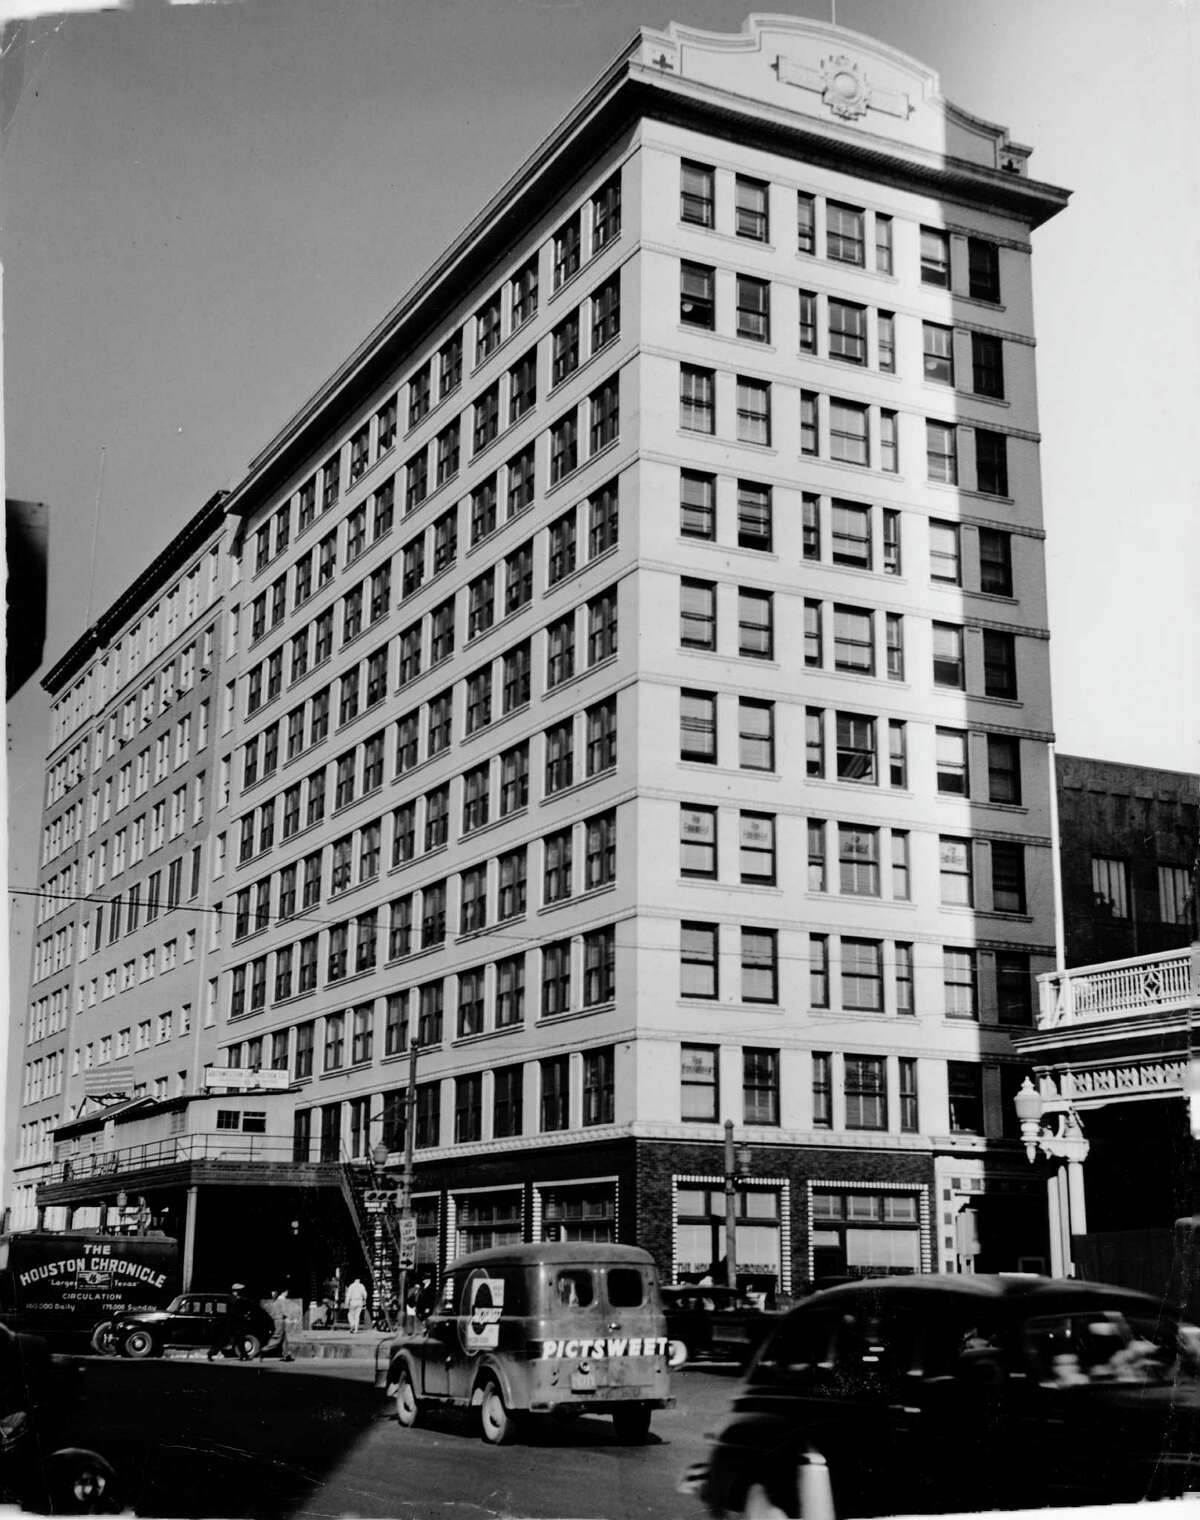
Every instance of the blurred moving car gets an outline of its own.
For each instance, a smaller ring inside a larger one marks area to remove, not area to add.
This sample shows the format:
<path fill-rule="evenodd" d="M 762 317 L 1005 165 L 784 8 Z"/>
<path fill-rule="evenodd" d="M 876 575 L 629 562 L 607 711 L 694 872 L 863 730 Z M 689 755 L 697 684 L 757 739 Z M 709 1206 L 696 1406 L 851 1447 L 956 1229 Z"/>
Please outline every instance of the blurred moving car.
<path fill-rule="evenodd" d="M 1165 1311 L 1156 1299 L 1130 1290 L 1077 1281 L 1029 1277 L 917 1275 L 865 1281 L 817 1293 L 781 1320 L 734 1399 L 731 1417 L 715 1438 L 706 1462 L 689 1471 L 681 1487 L 698 1493 L 712 1516 L 798 1516 L 819 1506 L 825 1517 L 1022 1508 L 1177 1497 L 1200 1488 L 1200 1330 Z"/>
<path fill-rule="evenodd" d="M 737 1289 L 725 1286 L 687 1284 L 662 1287 L 661 1293 L 669 1337 L 686 1345 L 688 1361 L 703 1359 L 736 1363 L 739 1368 L 744 1368 L 780 1318 L 778 1313 L 765 1310 Z"/>
<path fill-rule="evenodd" d="M 241 1346 L 247 1358 L 257 1358 L 272 1336 L 274 1327 L 271 1317 L 258 1302 L 230 1293 L 192 1293 L 180 1294 L 164 1309 L 121 1315 L 114 1320 L 110 1336 L 110 1344 L 123 1356 L 137 1359 L 159 1356 L 168 1348 L 223 1348 L 232 1338 L 231 1324 L 234 1316 L 241 1316 L 243 1323 Z"/>
<path fill-rule="evenodd" d="M 16 1505 L 38 1513 L 73 1514 L 112 1512 L 120 1507 L 117 1476 L 109 1461 L 94 1451 L 66 1444 L 68 1418 L 77 1405 L 81 1366 L 64 1358 L 52 1358 L 46 1339 L 0 1326 L 0 1508 Z"/>

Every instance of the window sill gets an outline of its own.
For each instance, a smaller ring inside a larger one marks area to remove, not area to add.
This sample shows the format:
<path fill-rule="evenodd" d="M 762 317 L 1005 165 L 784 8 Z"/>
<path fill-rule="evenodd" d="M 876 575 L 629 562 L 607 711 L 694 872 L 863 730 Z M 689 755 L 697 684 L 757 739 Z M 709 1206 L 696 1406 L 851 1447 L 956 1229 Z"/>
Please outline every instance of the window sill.
<path fill-rule="evenodd" d="M 556 803 L 562 798 L 577 795 L 598 781 L 616 776 L 617 766 L 612 766 L 542 797 L 537 805 L 541 808 Z"/>
<path fill-rule="evenodd" d="M 539 1015 L 536 1022 L 538 1029 L 574 1021 L 600 1013 L 614 1011 L 616 1000 L 611 998 L 587 1007 L 573 1008 L 557 1013 Z"/>
<path fill-rule="evenodd" d="M 545 904 L 536 910 L 536 916 L 540 917 L 554 913 L 568 906 L 586 904 L 616 891 L 616 882 L 612 881 L 585 890 L 579 893 L 557 899 L 550 903 Z"/>

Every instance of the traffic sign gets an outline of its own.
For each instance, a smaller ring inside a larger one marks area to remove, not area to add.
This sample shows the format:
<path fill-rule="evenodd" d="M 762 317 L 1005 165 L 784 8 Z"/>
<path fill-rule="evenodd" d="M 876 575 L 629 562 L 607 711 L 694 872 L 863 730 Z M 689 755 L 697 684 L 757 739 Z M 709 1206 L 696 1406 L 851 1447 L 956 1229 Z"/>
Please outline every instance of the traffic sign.
<path fill-rule="evenodd" d="M 415 1216 L 405 1215 L 398 1220 L 398 1237 L 402 1247 L 409 1247 L 415 1249 L 417 1237 L 417 1222 Z"/>

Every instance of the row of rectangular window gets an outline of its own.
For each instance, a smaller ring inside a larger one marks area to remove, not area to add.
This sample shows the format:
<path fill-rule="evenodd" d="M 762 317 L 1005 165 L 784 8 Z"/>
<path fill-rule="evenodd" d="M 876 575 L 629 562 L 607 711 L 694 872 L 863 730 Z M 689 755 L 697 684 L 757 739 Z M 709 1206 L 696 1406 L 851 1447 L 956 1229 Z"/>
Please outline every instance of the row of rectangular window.
<path fill-rule="evenodd" d="M 255 574 L 286 550 L 291 541 L 293 498 L 296 504 L 295 526 L 298 535 L 316 519 L 318 502 L 323 513 L 337 504 L 342 488 L 343 447 L 338 449 L 255 532 Z M 525 262 L 507 284 L 507 324 L 504 317 L 505 295 L 499 291 L 480 307 L 475 318 L 475 363 L 481 363 L 501 343 L 502 329 L 508 335 L 526 322 L 538 309 L 537 259 Z M 464 335 L 460 328 L 440 345 L 435 359 L 426 360 L 407 382 L 409 428 L 418 424 L 432 407 L 434 378 L 440 403 L 462 384 Z M 372 462 L 393 447 L 397 431 L 398 394 L 391 395 L 356 427 L 348 441 L 347 485 L 354 485 Z M 591 252 L 599 252 L 616 234 L 620 225 L 620 177 L 614 177 L 591 199 Z M 578 265 L 579 245 L 565 229 L 554 241 L 555 289 Z M 453 443 L 448 437 L 441 449 L 441 479 L 450 478 Z M 596 305 L 609 306 L 612 299 L 596 296 Z M 603 318 L 611 324 L 611 310 Z"/>
<path fill-rule="evenodd" d="M 796 192 L 796 246 L 798 253 L 822 256 L 831 262 L 862 268 L 871 267 L 877 274 L 894 275 L 893 217 L 801 190 Z M 992 240 L 966 237 L 966 269 L 960 272 L 952 269 L 952 236 L 944 229 L 920 226 L 919 282 L 936 287 L 961 289 L 975 299 L 996 303 L 1000 301 L 999 247 Z M 771 242 L 772 186 L 766 181 L 739 174 L 734 177 L 732 230 L 736 236 L 757 243 Z M 717 172 L 711 164 L 682 160 L 680 187 L 680 221 L 693 226 L 717 230 Z"/>
<path fill-rule="evenodd" d="M 918 1088 L 918 1058 L 814 1051 L 809 1058 L 811 1087 L 811 1123 L 814 1128 L 883 1132 L 894 1126 L 901 1133 L 920 1133 L 921 1123 Z M 680 1060 L 680 1105 L 683 1122 L 716 1123 L 720 1113 L 720 1048 L 712 1045 L 682 1045 Z M 778 1126 L 781 1121 L 780 1050 L 767 1048 L 741 1047 L 742 1124 Z M 946 1066 L 947 1109 L 945 1127 L 950 1133 L 984 1134 L 983 1065 L 978 1062 L 947 1061 Z M 1012 1088 L 1002 1098 L 1015 1096 L 1015 1079 L 1001 1084 Z M 840 1092 L 834 1085 L 835 1059 L 840 1071 Z M 895 1059 L 894 1073 L 889 1084 L 888 1059 Z M 841 1101 L 835 1117 L 835 1092 Z"/>
<path fill-rule="evenodd" d="M 376 818 L 334 841 L 330 849 L 329 902 L 350 889 L 377 879 L 387 858 L 394 869 L 417 858 L 416 840 L 424 835 L 426 853 L 445 844 L 449 825 L 449 787 L 441 787 L 392 811 L 387 842 L 384 835 L 385 818 Z M 542 841 L 543 870 L 540 908 L 566 901 L 578 890 L 591 891 L 613 884 L 616 873 L 616 815 L 609 810 L 586 820 L 578 846 L 573 825 L 549 835 Z M 497 857 L 494 868 L 486 861 L 459 874 L 460 935 L 526 914 L 528 893 L 528 846 L 522 845 Z M 295 916 L 300 872 L 303 866 L 302 910 L 320 902 L 324 849 L 236 891 L 233 933 L 235 941 Z M 388 960 L 429 946 L 412 942 L 412 897 L 409 893 L 404 935 L 399 934 L 401 913 L 394 903 Z M 477 825 L 481 797 L 473 785 L 486 765 L 463 776 L 462 810 L 464 834 Z M 220 913 L 214 924 L 213 943 L 219 943 Z M 581 871 L 573 872 L 573 854 L 578 853 Z M 496 908 L 489 918 L 488 905 L 494 895 Z M 276 909 L 272 914 L 273 885 Z"/>
<path fill-rule="evenodd" d="M 807 1005 L 813 1008 L 910 1015 L 916 1014 L 914 945 L 909 942 L 809 933 L 807 960 L 795 957 L 802 978 L 807 964 Z M 738 936 L 738 955 L 732 959 L 741 968 L 736 1001 L 759 1003 L 779 1003 L 778 931 L 687 920 L 680 925 L 680 994 L 682 998 L 711 1001 L 729 1000 L 730 994 L 722 991 L 722 939 L 726 934 Z M 991 993 L 998 1022 L 1027 1025 L 1032 1019 L 1032 978 L 1028 953 L 995 951 Z M 978 951 L 948 946 L 941 949 L 942 1011 L 945 1017 L 980 1020 Z M 893 982 L 890 998 L 885 994 L 885 969 Z M 837 954 L 837 965 L 831 965 L 831 937 Z"/>
<path fill-rule="evenodd" d="M 894 410 L 855 402 L 803 388 L 799 393 L 799 455 L 870 468 L 896 474 L 899 469 L 899 414 Z M 717 435 L 718 371 L 684 362 L 680 367 L 680 429 L 708 435 Z M 736 375 L 733 438 L 742 443 L 771 447 L 773 438 L 772 383 Z M 963 429 L 974 436 L 975 489 L 984 494 L 1008 496 L 1007 435 L 978 427 Z M 958 424 L 926 418 L 925 452 L 927 479 L 934 483 L 959 484 Z"/>
<path fill-rule="evenodd" d="M 896 313 L 805 289 L 798 290 L 795 314 L 797 352 L 859 367 L 873 367 L 884 373 L 897 373 Z M 969 369 L 972 393 L 993 399 L 1005 398 L 1003 339 L 991 333 L 963 332 L 957 344 L 954 327 L 924 321 L 922 325 L 922 371 L 924 379 L 953 386 Z M 686 327 L 715 332 L 729 324 L 719 316 L 718 291 L 721 284 L 716 267 L 682 260 L 680 276 L 680 323 Z M 772 281 L 736 272 L 733 282 L 734 306 L 732 332 L 738 339 L 766 344 L 772 341 Z"/>
<path fill-rule="evenodd" d="M 454 987 L 453 1039 L 523 1024 L 526 1015 L 526 951 L 447 976 L 434 977 L 408 990 L 387 995 L 381 1054 L 385 1058 L 406 1052 L 411 1038 L 422 1049 L 441 1044 L 445 1038 L 446 982 Z M 614 1001 L 616 986 L 616 930 L 611 924 L 572 938 L 545 942 L 536 949 L 540 1018 L 602 1007 Z M 269 961 L 273 961 L 273 1001 L 279 1002 L 316 989 L 319 965 L 319 935 L 313 935 L 230 969 L 229 1017 L 234 1020 L 260 1011 L 267 1006 Z M 346 1012 L 336 1011 L 300 1024 L 292 1054 L 295 1080 L 313 1077 L 318 1023 L 322 1037 L 321 1073 L 326 1074 L 376 1059 L 374 997 Z M 356 971 L 372 970 L 378 955 L 380 908 L 326 930 L 326 985 L 334 985 Z M 372 964 L 359 966 L 361 947 L 366 945 Z M 424 912 L 439 912 L 436 889 L 428 889 L 436 904 Z M 276 1061 L 286 1047 L 282 1041 L 271 1054 Z M 391 920 L 397 921 L 397 903 L 391 904 Z M 353 1031 L 348 1051 L 346 1039 L 347 1023 Z M 354 958 L 349 949 L 353 930 Z"/>
<path fill-rule="evenodd" d="M 323 767 L 242 816 L 238 823 L 238 865 L 245 863 L 274 847 L 278 820 L 283 843 L 324 819 L 329 799 L 327 766 Z M 385 733 L 381 730 L 336 760 L 332 801 L 334 812 L 380 789 L 383 783 Z M 617 702 L 614 695 L 590 706 L 581 713 L 583 757 L 578 779 L 592 779 L 613 770 L 617 763 Z M 576 784 L 577 715 L 572 715 L 547 728 L 542 737 L 545 798 Z M 530 740 L 526 740 L 501 752 L 496 763 L 495 802 L 498 819 L 527 808 L 530 794 Z M 492 813 L 492 763 L 490 759 L 466 772 L 462 780 L 464 835 L 488 823 Z M 446 781 L 424 794 L 424 847 L 427 852 L 448 843 L 451 783 Z M 417 798 L 394 810 L 393 866 L 414 858 L 415 844 L 402 845 L 418 837 L 415 823 Z M 418 712 L 398 721 L 396 728 L 396 774 L 407 770 L 417 737 Z M 449 692 L 429 705 L 429 741 L 449 747 Z M 218 835 L 214 860 L 214 879 L 224 874 L 225 834 Z"/>
<path fill-rule="evenodd" d="M 615 655 L 618 635 L 617 587 L 611 587 L 546 627 L 546 692 Z M 281 761 L 280 738 L 284 735 L 283 764 L 328 738 L 334 686 L 326 686 L 242 745 L 242 787 L 243 791 L 274 775 Z M 465 678 L 464 733 L 470 735 L 492 722 L 495 663 L 501 671 L 500 711 L 503 716 L 530 702 L 532 687 L 532 643 L 528 638 L 496 662 L 490 662 Z M 456 640 L 456 599 L 453 595 L 399 635 L 397 683 L 403 687 L 421 674 L 427 648 L 432 668 L 452 655 Z M 338 677 L 336 720 L 339 729 L 382 702 L 389 692 L 391 648 L 389 641 Z M 495 611 L 495 570 L 475 579 L 467 588 L 467 633 L 474 638 L 491 626 Z M 532 599 L 532 540 L 506 557 L 506 595 L 516 611 Z M 269 701 L 281 688 L 283 647 L 250 673 L 248 691 L 251 702 L 262 698 L 264 670 Z M 428 755 L 439 753 L 450 744 L 452 690 L 438 698 L 439 722 L 429 733 Z M 292 642 L 292 680 L 307 674 L 307 629 Z M 578 664 L 576 656 L 577 628 L 581 649 Z"/>
<path fill-rule="evenodd" d="M 456 1076 L 453 1080 L 453 1136 L 443 1136 L 442 1080 L 417 1084 L 413 1100 L 413 1147 L 417 1149 L 518 1136 L 526 1132 L 524 1092 L 526 1068 L 519 1064 Z M 614 1047 L 609 1046 L 529 1062 L 537 1077 L 537 1129 L 543 1133 L 611 1123 L 615 1114 Z M 382 1097 L 382 1140 L 392 1153 L 405 1150 L 408 1097 L 406 1087 L 348 1100 L 348 1154 L 361 1157 L 369 1153 L 373 1131 L 375 1098 Z M 343 1103 L 337 1102 L 297 1111 L 294 1119 L 293 1160 L 308 1162 L 315 1154 L 322 1161 L 343 1160 Z M 578 1063 L 580 1099 L 572 1099 L 572 1071 Z M 313 1115 L 320 1117 L 320 1133 L 314 1136 Z M 490 1103 L 485 1106 L 485 1091 L 490 1091 Z"/>

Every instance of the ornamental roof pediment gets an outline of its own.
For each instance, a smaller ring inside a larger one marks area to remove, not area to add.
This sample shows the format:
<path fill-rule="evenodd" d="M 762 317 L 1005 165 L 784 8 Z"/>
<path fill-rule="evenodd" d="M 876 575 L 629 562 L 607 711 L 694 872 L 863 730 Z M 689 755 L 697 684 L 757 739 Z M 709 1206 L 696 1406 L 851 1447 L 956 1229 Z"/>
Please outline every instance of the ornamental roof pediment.
<path fill-rule="evenodd" d="M 661 32 L 643 28 L 639 61 L 644 66 L 779 108 L 926 155 L 962 160 L 989 169 L 1025 175 L 1029 150 L 1010 143 L 1006 129 L 970 115 L 942 98 L 938 73 L 877 39 L 808 18 L 778 15 L 751 15 L 739 33 L 709 32 L 673 23 Z"/>

